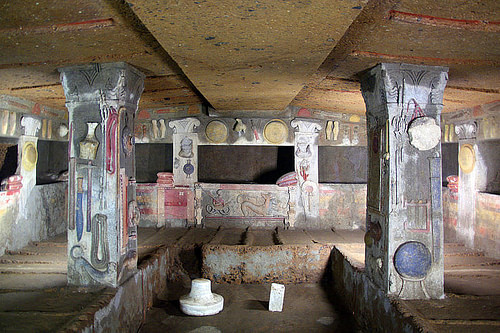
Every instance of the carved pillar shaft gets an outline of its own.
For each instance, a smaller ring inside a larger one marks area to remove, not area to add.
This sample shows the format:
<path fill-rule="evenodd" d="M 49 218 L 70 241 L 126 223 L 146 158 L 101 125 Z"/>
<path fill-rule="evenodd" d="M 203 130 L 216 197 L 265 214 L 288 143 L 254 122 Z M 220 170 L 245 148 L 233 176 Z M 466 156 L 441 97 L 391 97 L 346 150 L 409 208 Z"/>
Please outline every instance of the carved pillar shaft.
<path fill-rule="evenodd" d="M 173 140 L 173 164 L 174 182 L 175 186 L 193 186 L 198 180 L 198 133 L 195 132 L 196 127 L 200 126 L 200 121 L 195 118 L 185 118 L 183 119 L 170 121 L 169 126 L 174 129 Z"/>
<path fill-rule="evenodd" d="M 135 150 L 133 138 L 134 118 L 143 88 L 144 75 L 134 68 L 124 63 L 108 63 L 68 67 L 60 69 L 69 115 L 70 130 L 69 134 L 68 223 L 68 283 L 74 285 L 102 285 L 117 286 L 123 281 L 136 269 L 137 257 L 137 225 L 139 218 L 135 197 Z"/>
<path fill-rule="evenodd" d="M 291 121 L 291 126 L 295 128 L 295 145 L 294 149 L 295 155 L 295 170 L 298 178 L 295 209 L 296 217 L 294 223 L 291 227 L 297 227 L 320 228 L 319 214 L 318 153 L 318 139 L 321 126 L 319 123 L 308 119 L 297 119 Z"/>
<path fill-rule="evenodd" d="M 441 190 L 441 176 L 440 115 L 442 108 L 442 97 L 447 78 L 447 68 L 398 64 L 380 64 L 369 71 L 362 79 L 362 91 L 367 110 L 369 166 L 367 202 L 367 232 L 365 236 L 366 249 L 365 262 L 367 273 L 373 281 L 389 294 L 407 299 L 442 298 L 444 294 L 443 285 L 443 236 Z"/>
<path fill-rule="evenodd" d="M 36 177 L 37 169 L 36 167 L 38 159 L 38 151 L 37 144 L 38 140 L 37 133 L 41 126 L 41 122 L 40 120 L 30 116 L 24 116 L 21 120 L 21 126 L 24 127 L 24 134 L 19 138 L 18 145 L 18 169 L 16 173 L 21 176 L 22 187 L 20 190 L 19 213 L 26 218 L 26 203 L 33 188 L 36 184 Z"/>

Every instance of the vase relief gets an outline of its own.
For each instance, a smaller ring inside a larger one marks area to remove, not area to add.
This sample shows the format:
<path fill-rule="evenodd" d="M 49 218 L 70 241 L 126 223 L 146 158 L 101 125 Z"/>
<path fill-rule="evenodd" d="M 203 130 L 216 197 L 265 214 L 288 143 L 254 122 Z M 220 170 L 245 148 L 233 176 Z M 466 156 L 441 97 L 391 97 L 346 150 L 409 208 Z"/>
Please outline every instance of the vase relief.
<path fill-rule="evenodd" d="M 99 123 L 92 122 L 88 122 L 87 125 L 88 130 L 87 131 L 87 135 L 84 140 L 80 141 L 80 159 L 86 159 L 95 160 L 97 151 L 99 143 L 95 136 L 95 129 Z"/>

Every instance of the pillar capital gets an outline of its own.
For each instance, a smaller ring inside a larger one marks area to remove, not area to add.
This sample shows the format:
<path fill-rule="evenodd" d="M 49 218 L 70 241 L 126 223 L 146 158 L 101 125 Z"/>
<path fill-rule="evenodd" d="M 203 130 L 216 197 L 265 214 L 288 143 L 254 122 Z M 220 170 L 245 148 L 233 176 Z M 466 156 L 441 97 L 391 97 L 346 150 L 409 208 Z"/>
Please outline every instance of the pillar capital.
<path fill-rule="evenodd" d="M 312 134 L 319 133 L 322 127 L 319 121 L 311 119 L 308 119 L 296 118 L 291 121 L 291 125 L 295 130 L 295 132 Z"/>
<path fill-rule="evenodd" d="M 477 122 L 473 120 L 458 124 L 455 125 L 455 134 L 457 134 L 459 141 L 464 140 L 474 140 L 476 137 L 478 128 L 477 123 Z"/>
<path fill-rule="evenodd" d="M 171 120 L 169 123 L 169 127 L 173 128 L 174 134 L 187 133 L 194 133 L 196 127 L 200 126 L 200 121 L 196 118 L 191 117 L 189 118 L 185 118 L 177 120 Z"/>
<path fill-rule="evenodd" d="M 41 121 L 39 119 L 29 116 L 23 116 L 21 119 L 21 126 L 24 127 L 24 135 L 34 137 L 36 137 L 39 129 L 40 129 L 41 125 Z"/>
<path fill-rule="evenodd" d="M 361 84 L 362 93 L 366 104 L 371 106 L 366 113 L 377 113 L 378 110 L 392 104 L 400 106 L 408 106 L 410 102 L 423 108 L 425 108 L 429 105 L 442 105 L 443 92 L 448 78 L 448 68 L 435 66 L 425 66 L 405 64 L 382 63 L 367 71 L 362 77 Z"/>
<path fill-rule="evenodd" d="M 132 107 L 137 107 L 141 95 L 144 88 L 144 79 L 145 75 L 133 67 L 123 62 L 109 63 L 98 64 L 98 63 L 60 68 L 61 80 L 64 90 L 66 98 L 66 104 L 81 103 L 93 103 L 105 100 L 109 102 L 113 102 L 120 106 L 128 105 Z"/>

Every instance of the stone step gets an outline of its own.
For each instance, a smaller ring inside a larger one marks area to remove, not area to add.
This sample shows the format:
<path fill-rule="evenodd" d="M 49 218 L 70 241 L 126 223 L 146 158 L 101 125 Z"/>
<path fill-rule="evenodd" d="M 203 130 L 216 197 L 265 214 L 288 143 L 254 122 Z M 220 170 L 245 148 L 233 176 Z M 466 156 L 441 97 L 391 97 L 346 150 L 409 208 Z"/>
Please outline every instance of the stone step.
<path fill-rule="evenodd" d="M 52 254 L 48 253 L 44 254 L 28 255 L 12 255 L 8 254 L 0 257 L 0 264 L 21 264 L 28 263 L 37 264 L 66 263 L 67 261 L 67 256 L 66 252 L 63 254 Z"/>
<path fill-rule="evenodd" d="M 0 265 L 0 273 L 3 274 L 51 274 L 55 273 L 60 274 L 67 274 L 67 263 L 37 264 L 4 264 Z"/>

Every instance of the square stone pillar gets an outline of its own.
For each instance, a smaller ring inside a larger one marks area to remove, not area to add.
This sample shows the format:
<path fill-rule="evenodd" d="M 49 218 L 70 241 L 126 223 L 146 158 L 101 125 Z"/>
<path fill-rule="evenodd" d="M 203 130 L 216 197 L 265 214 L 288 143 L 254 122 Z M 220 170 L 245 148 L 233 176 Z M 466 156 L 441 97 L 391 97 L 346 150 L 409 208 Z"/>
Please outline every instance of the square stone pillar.
<path fill-rule="evenodd" d="M 318 155 L 318 144 L 319 132 L 321 129 L 319 122 L 309 119 L 303 119 L 297 118 L 291 121 L 291 125 L 295 130 L 294 148 L 295 162 L 295 170 L 297 174 L 298 183 L 296 188 L 295 201 L 295 220 L 292 224 L 292 219 L 290 219 L 290 227 L 321 228 L 319 217 L 319 198 Z"/>
<path fill-rule="evenodd" d="M 389 295 L 393 295 L 406 299 L 440 298 L 444 297 L 443 264 L 443 233 L 441 187 L 441 146 L 440 115 L 442 108 L 442 98 L 447 79 L 447 68 L 399 64 L 379 64 L 364 75 L 361 81 L 361 87 L 367 111 L 369 165 L 367 191 L 367 216 L 365 242 L 365 265 L 368 276 Z"/>
<path fill-rule="evenodd" d="M 200 126 L 200 121 L 195 118 L 186 118 L 178 120 L 173 120 L 169 122 L 169 126 L 174 129 L 173 138 L 173 162 L 174 184 L 176 186 L 188 186 L 193 187 L 198 180 L 198 133 L 195 132 L 196 127 Z"/>
<path fill-rule="evenodd" d="M 69 114 L 69 127 L 68 228 L 68 283 L 72 285 L 105 285 L 116 287 L 136 270 L 137 262 L 137 226 L 139 215 L 135 197 L 135 151 L 133 130 L 135 113 L 143 90 L 144 75 L 126 63 L 106 63 L 67 67 L 60 69 L 62 83 L 66 97 L 66 104 Z"/>

